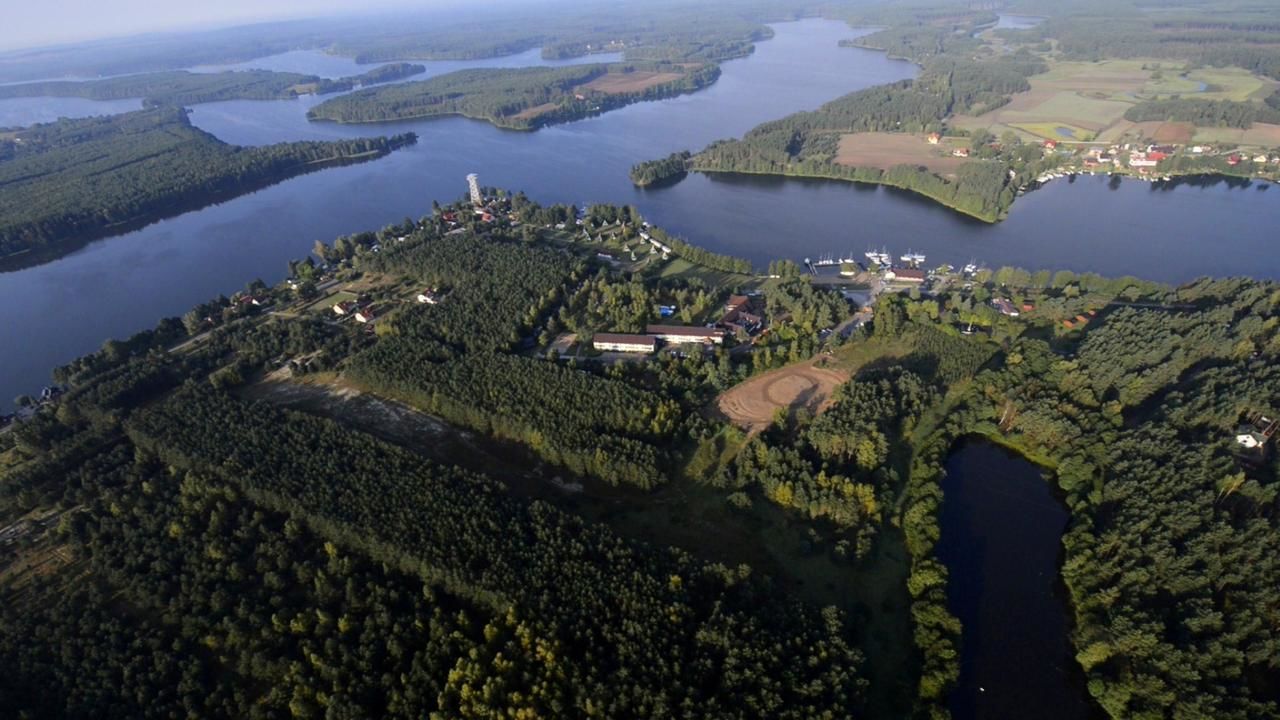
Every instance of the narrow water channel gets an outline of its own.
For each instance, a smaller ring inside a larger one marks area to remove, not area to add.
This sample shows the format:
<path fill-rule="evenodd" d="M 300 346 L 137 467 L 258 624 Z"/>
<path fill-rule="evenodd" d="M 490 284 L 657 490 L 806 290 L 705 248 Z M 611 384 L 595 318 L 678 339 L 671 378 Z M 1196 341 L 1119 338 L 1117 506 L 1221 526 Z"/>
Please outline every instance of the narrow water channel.
<path fill-rule="evenodd" d="M 1037 466 L 998 446 L 979 440 L 966 440 L 958 446 L 947 461 L 938 556 L 949 569 L 948 596 L 950 608 L 963 624 L 960 679 L 949 701 L 954 720 L 1007 720 L 1026 717 L 1041 720 L 1093 720 L 1098 714 L 1087 694 L 1069 639 L 1069 613 L 1059 575 L 1062 536 L 1069 516 Z"/>

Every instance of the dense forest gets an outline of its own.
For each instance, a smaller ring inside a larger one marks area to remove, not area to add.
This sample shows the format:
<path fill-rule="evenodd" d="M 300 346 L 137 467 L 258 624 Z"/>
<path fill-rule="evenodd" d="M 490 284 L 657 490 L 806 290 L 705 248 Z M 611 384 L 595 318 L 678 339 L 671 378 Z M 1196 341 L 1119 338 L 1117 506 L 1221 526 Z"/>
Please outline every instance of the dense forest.
<path fill-rule="evenodd" d="M 1009 38 L 1034 42 L 1052 39 L 1065 58 L 1079 60 L 1102 60 L 1112 58 L 1164 58 L 1212 66 L 1235 66 L 1274 79 L 1280 79 L 1280 24 L 1272 17 L 1253 13 L 1248 5 L 1230 1 L 1198 1 L 1186 3 L 1186 13 L 1147 13 L 1128 3 L 1098 5 L 1084 4 L 1070 8 L 1068 12 L 1055 12 L 1046 22 L 1026 30 L 1001 30 Z"/>
<path fill-rule="evenodd" d="M 0 257 L 37 250 L 55 252 L 69 240 L 82 241 L 123 231 L 222 198 L 238 195 L 329 164 L 377 158 L 415 141 L 414 135 L 325 142 L 298 142 L 258 147 L 229 146 L 191 125 L 183 109 L 163 107 L 106 117 L 57 121 L 21 130 L 0 145 Z"/>
<path fill-rule="evenodd" d="M 577 119 L 635 102 L 692 92 L 712 84 L 719 77 L 719 67 L 712 64 L 691 67 L 663 62 L 625 64 L 462 70 L 426 80 L 358 91 L 326 101 L 307 112 L 310 119 L 355 123 L 454 115 L 486 120 L 501 127 L 529 129 Z M 616 80 L 622 83 L 617 91 L 593 88 L 591 82 L 602 82 L 607 87 Z M 628 75 L 637 78 L 637 89 L 627 89 Z"/>
<path fill-rule="evenodd" d="M 325 94 L 350 90 L 357 85 L 365 86 L 389 82 L 424 72 L 426 66 L 404 63 L 396 63 L 376 68 L 360 75 L 331 79 L 310 75 L 254 69 L 213 73 L 175 71 L 126 76 L 87 81 L 53 81 L 0 86 L 0 98 L 31 97 L 79 97 L 94 100 L 142 98 L 145 106 L 188 105 L 237 99 L 264 100 L 285 99 L 308 93 Z"/>
<path fill-rule="evenodd" d="M 689 151 L 680 151 L 660 160 L 646 161 L 634 165 L 630 171 L 630 178 L 635 185 L 642 187 L 681 177 L 687 173 L 688 164 L 692 156 Z"/>
<path fill-rule="evenodd" d="M 1269 105 L 1250 102 L 1217 101 L 1180 98 L 1161 100 L 1148 100 L 1135 105 L 1125 112 L 1125 119 L 1136 122 L 1149 121 L 1165 121 L 1186 122 L 1205 127 L 1227 127 L 1248 129 L 1256 122 L 1269 123 L 1280 123 L 1280 110 Z"/>
<path fill-rule="evenodd" d="M 1001 340 L 996 360 L 969 368 L 974 378 L 947 393 L 945 418 L 916 433 L 916 457 L 908 484 L 905 531 L 917 563 L 925 564 L 937 535 L 933 521 L 941 498 L 935 481 L 953 442 L 972 433 L 990 437 L 1050 467 L 1072 513 L 1063 572 L 1074 605 L 1077 658 L 1089 677 L 1088 691 L 1111 717 L 1168 717 L 1171 706 L 1186 707 L 1191 714 L 1244 719 L 1280 717 L 1275 694 L 1280 676 L 1275 600 L 1268 589 L 1276 583 L 1276 503 L 1280 477 L 1274 459 L 1260 464 L 1231 450 L 1237 426 L 1257 412 L 1273 414 L 1280 391 L 1276 313 L 1280 311 L 1280 292 L 1274 285 L 1249 281 L 1203 281 L 1174 290 L 1135 281 L 1003 272 L 1006 288 L 1038 303 L 1032 320 L 991 319 L 993 337 Z M 955 322 L 973 312 L 964 296 L 911 300 L 903 297 L 877 310 L 876 335 L 899 343 L 923 332 L 950 334 L 953 343 L 992 345 L 985 334 L 965 339 L 955 334 Z M 1054 318 L 1095 308 L 1080 331 Z"/>

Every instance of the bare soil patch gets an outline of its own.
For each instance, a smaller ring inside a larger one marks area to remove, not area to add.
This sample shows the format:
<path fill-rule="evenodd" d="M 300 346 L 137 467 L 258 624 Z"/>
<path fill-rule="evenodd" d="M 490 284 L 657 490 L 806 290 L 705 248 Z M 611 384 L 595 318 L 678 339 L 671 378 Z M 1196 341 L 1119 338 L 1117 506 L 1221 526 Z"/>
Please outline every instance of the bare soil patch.
<path fill-rule="evenodd" d="M 953 172 L 968 159 L 950 156 L 951 147 L 944 144 L 930 145 L 924 136 L 904 133 L 871 132 L 846 134 L 841 136 L 835 161 L 837 164 L 856 167 L 872 167 L 886 170 L 894 166 L 906 164 L 923 166 L 936 173 L 943 174 L 955 173 Z"/>
<path fill-rule="evenodd" d="M 554 110 L 560 107 L 555 103 L 546 103 L 528 108 L 510 118 L 517 120 L 526 120 L 535 118 L 541 115 Z"/>
<path fill-rule="evenodd" d="M 681 79 L 684 75 L 672 72 L 662 73 L 647 71 L 635 71 L 628 73 L 608 73 L 585 84 L 582 88 L 609 94 L 617 94 L 641 92 L 649 88 Z"/>
<path fill-rule="evenodd" d="M 776 409 L 785 408 L 793 411 L 802 407 L 817 414 L 829 406 L 835 389 L 850 378 L 844 371 L 817 366 L 818 362 L 810 361 L 768 372 L 731 388 L 719 397 L 716 404 L 717 410 L 735 424 L 753 432 L 763 429 L 771 423 Z"/>

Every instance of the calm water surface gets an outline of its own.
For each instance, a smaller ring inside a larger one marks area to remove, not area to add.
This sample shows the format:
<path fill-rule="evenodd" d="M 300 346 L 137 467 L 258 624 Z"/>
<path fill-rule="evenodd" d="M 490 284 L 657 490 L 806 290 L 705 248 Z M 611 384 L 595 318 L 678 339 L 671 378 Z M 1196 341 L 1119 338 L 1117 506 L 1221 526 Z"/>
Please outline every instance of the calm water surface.
<path fill-rule="evenodd" d="M 949 570 L 948 603 L 963 625 L 960 679 L 949 703 L 954 720 L 1004 720 L 1033 717 L 1039 720 L 1089 720 L 1098 717 L 1085 692 L 1082 673 L 1075 662 L 1068 638 L 1067 614 L 1059 581 L 1060 539 L 1068 518 L 1067 510 L 1054 498 L 1049 485 L 1036 466 L 989 443 L 973 440 L 961 443 L 947 462 L 938 554 Z"/>

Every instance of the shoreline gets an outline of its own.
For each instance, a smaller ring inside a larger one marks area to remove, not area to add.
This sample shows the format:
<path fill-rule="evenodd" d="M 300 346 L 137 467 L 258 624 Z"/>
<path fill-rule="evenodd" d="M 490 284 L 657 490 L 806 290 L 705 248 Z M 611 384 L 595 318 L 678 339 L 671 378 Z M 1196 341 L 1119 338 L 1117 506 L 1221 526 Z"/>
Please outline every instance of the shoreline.
<path fill-rule="evenodd" d="M 29 247 L 0 257 L 0 275 L 24 270 L 55 261 L 79 250 L 94 242 L 130 233 L 156 223 L 236 199 L 304 175 L 334 167 L 339 167 L 377 160 L 407 146 L 402 145 L 385 150 L 372 150 L 362 153 L 303 162 L 283 172 L 273 174 L 235 187 L 214 189 L 175 198 L 162 206 L 128 219 L 105 225 L 88 228 L 37 247 Z"/>

